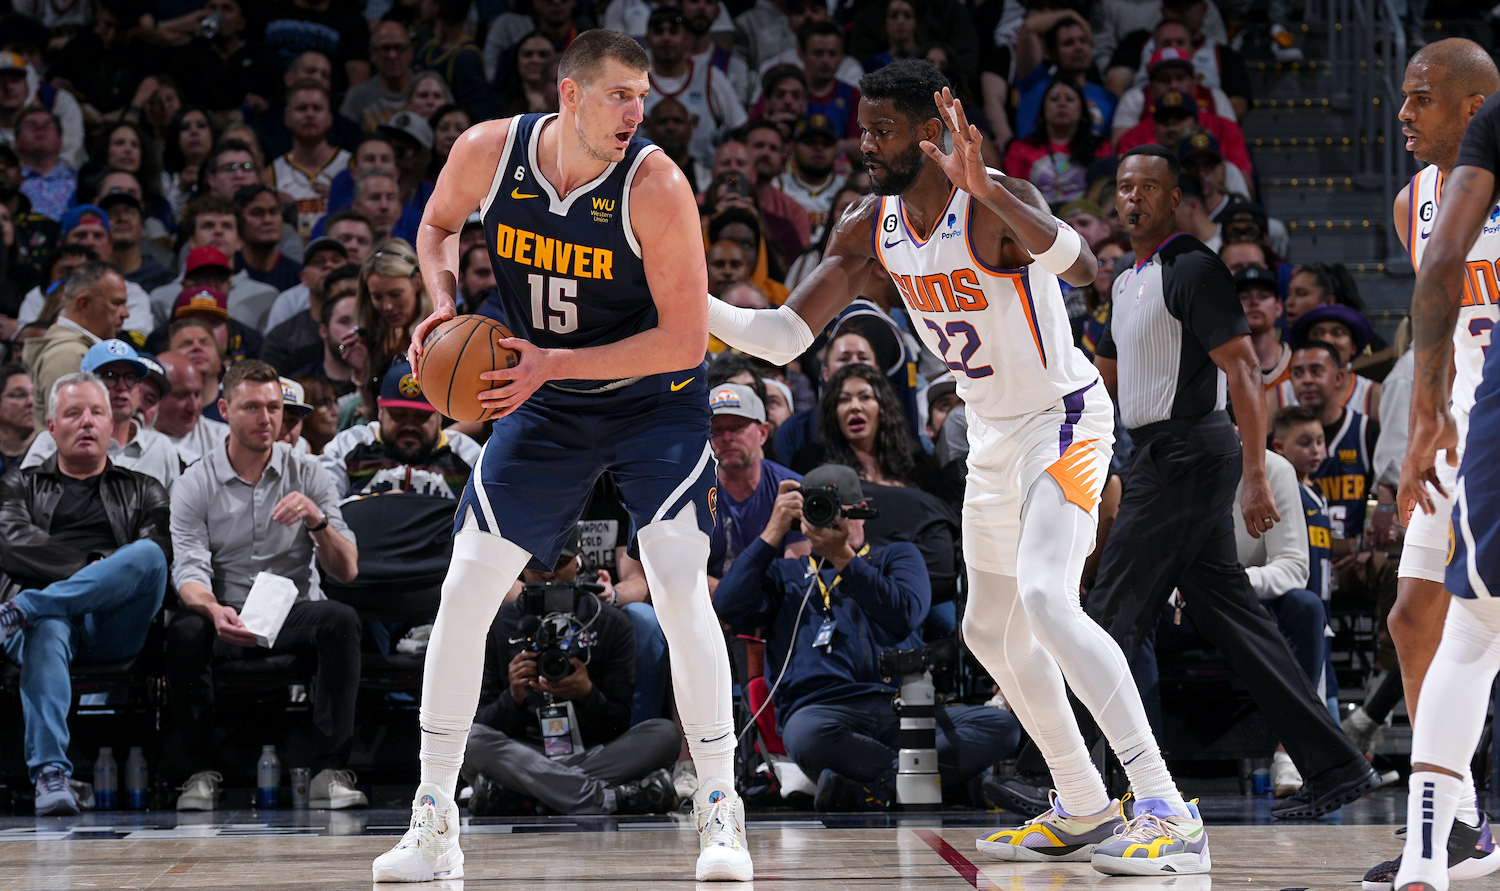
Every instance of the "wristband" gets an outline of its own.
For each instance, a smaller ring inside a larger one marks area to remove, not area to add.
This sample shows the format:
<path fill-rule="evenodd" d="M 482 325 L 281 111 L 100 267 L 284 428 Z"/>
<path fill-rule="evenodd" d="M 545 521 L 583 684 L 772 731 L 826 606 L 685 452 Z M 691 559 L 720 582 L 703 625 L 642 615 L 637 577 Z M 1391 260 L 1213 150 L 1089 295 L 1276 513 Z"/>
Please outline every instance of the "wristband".
<path fill-rule="evenodd" d="M 1393 504 L 1383 504 L 1377 503 L 1374 511 L 1381 513 L 1395 513 L 1397 505 Z"/>
<path fill-rule="evenodd" d="M 325 514 L 321 522 L 315 526 L 309 526 L 307 530 L 311 533 L 314 533 L 322 531 L 328 527 L 329 522 L 327 515 Z"/>
<path fill-rule="evenodd" d="M 1045 271 L 1058 276 L 1065 274 L 1081 256 L 1082 242 L 1075 230 L 1064 222 L 1058 221 L 1058 234 L 1052 245 L 1042 253 L 1034 255 L 1034 259 Z"/>

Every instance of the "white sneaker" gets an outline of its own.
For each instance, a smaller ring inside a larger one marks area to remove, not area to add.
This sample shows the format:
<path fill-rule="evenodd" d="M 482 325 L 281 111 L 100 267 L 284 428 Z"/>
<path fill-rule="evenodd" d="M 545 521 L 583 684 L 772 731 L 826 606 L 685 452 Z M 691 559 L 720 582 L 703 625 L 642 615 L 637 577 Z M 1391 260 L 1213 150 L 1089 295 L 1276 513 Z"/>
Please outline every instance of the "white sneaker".
<path fill-rule="evenodd" d="M 366 795 L 355 787 L 356 776 L 352 771 L 329 769 L 321 771 L 312 778 L 309 787 L 309 807 L 313 809 L 341 809 L 355 807 L 366 807 L 368 803 Z"/>
<path fill-rule="evenodd" d="M 1305 783 L 1298 769 L 1290 758 L 1289 754 L 1283 751 L 1276 751 L 1273 756 L 1271 767 L 1271 775 L 1274 798 L 1284 798 L 1296 793 Z"/>
<path fill-rule="evenodd" d="M 1373 754 L 1383 740 L 1385 725 L 1376 723 L 1362 706 L 1357 706 L 1342 722 L 1342 729 L 1358 749 L 1365 754 Z"/>
<path fill-rule="evenodd" d="M 694 798 L 694 816 L 701 838 L 701 849 L 696 868 L 696 881 L 753 881 L 753 865 L 744 840 L 744 804 L 729 780 L 707 779 L 701 783 Z"/>
<path fill-rule="evenodd" d="M 680 800 L 688 800 L 694 797 L 699 786 L 695 763 L 689 760 L 678 763 L 676 773 L 674 777 L 674 786 Z"/>
<path fill-rule="evenodd" d="M 463 876 L 463 855 L 459 846 L 460 822 L 458 809 L 452 799 L 432 784 L 423 784 L 418 787 L 409 830 L 392 849 L 376 858 L 373 864 L 373 882 L 428 882 L 441 879 L 457 879 Z"/>
<path fill-rule="evenodd" d="M 182 787 L 182 793 L 177 800 L 176 809 L 180 811 L 211 811 L 216 809 L 221 784 L 223 780 L 222 775 L 216 771 L 202 771 L 192 775 Z"/>

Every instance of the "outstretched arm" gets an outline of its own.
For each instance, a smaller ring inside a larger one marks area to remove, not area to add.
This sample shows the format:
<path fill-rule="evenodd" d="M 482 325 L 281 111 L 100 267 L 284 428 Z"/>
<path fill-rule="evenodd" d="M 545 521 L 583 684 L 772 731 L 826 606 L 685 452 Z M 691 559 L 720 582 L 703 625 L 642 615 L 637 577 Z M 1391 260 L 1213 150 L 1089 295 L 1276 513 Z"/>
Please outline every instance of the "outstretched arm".
<path fill-rule="evenodd" d="M 1404 515 L 1418 504 L 1426 514 L 1435 511 L 1425 484 L 1430 484 L 1446 495 L 1435 474 L 1436 452 L 1446 449 L 1449 464 L 1457 464 L 1458 434 L 1449 410 L 1453 356 L 1453 334 L 1462 298 L 1466 257 L 1496 202 L 1496 176 L 1490 171 L 1476 166 L 1462 165 L 1454 168 L 1447 181 L 1414 288 L 1411 313 L 1414 357 L 1414 379 L 1411 403 L 1410 434 L 1397 503 Z"/>
<path fill-rule="evenodd" d="M 945 88 L 934 97 L 953 139 L 954 150 L 946 155 L 940 147 L 928 141 L 921 142 L 923 152 L 942 168 L 952 182 L 1001 218 L 1014 234 L 1020 245 L 1048 270 L 1077 288 L 1093 283 L 1097 272 L 1097 261 L 1086 243 L 1051 214 L 1036 188 L 1026 181 L 1005 177 L 999 182 L 991 176 L 980 154 L 982 136 L 976 127 L 968 123 L 962 104 Z"/>

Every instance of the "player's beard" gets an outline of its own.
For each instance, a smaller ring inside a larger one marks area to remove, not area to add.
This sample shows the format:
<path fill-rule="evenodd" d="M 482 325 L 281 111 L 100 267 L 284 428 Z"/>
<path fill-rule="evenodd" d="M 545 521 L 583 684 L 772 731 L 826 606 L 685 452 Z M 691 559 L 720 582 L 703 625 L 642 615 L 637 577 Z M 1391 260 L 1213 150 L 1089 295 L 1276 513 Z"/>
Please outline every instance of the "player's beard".
<path fill-rule="evenodd" d="M 623 153 L 614 146 L 614 130 L 603 138 L 608 142 L 596 141 L 590 134 L 591 115 L 586 114 L 581 107 L 575 125 L 575 132 L 586 155 L 594 160 L 609 163 L 620 162 L 623 158 Z"/>
<path fill-rule="evenodd" d="M 911 186 L 919 175 L 925 162 L 925 157 L 919 144 L 913 144 L 907 151 L 893 158 L 889 164 L 877 162 L 885 172 L 883 181 L 878 181 L 872 173 L 871 186 L 873 193 L 889 196 L 901 194 Z"/>

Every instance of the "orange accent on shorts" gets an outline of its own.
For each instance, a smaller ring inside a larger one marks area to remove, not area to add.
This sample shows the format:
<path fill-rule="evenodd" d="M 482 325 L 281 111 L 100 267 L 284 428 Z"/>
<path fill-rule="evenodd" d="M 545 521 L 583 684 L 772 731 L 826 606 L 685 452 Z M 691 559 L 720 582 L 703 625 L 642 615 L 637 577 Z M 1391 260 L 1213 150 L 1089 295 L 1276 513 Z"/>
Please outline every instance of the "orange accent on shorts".
<path fill-rule="evenodd" d="M 1095 440 L 1076 442 L 1055 462 L 1045 469 L 1058 483 L 1062 489 L 1066 499 L 1091 514 L 1098 503 L 1102 481 L 1096 478 L 1094 448 Z"/>

